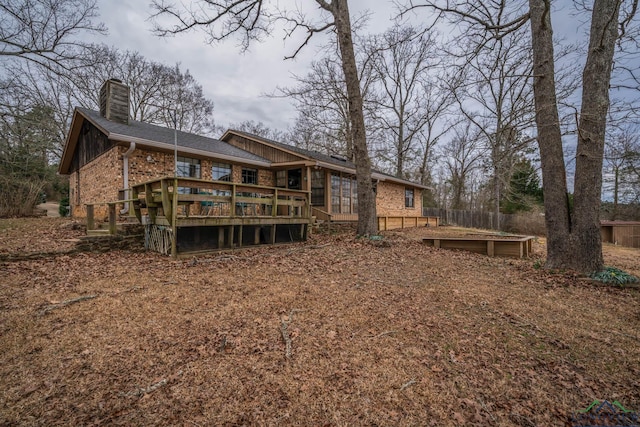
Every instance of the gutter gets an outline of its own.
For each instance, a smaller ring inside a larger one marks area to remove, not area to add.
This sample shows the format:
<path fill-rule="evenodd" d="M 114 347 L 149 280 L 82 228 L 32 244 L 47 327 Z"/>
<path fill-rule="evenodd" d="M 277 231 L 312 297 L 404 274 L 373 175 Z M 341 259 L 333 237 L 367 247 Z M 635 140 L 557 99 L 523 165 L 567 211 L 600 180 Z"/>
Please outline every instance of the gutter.
<path fill-rule="evenodd" d="M 125 200 L 128 200 L 130 196 L 129 193 L 129 155 L 132 154 L 136 147 L 136 142 L 130 142 L 129 148 L 123 155 L 123 175 L 124 181 L 123 183 L 125 191 Z M 123 209 L 119 212 L 122 214 L 127 214 L 129 211 L 129 203 L 125 203 Z"/>

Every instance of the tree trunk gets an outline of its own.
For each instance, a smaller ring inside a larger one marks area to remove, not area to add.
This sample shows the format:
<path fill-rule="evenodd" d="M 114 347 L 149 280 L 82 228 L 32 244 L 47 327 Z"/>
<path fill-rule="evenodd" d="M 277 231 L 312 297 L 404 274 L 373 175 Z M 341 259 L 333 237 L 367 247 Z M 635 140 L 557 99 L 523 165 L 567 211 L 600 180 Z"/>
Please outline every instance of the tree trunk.
<path fill-rule="evenodd" d="M 530 6 L 534 69 L 534 95 L 536 107 L 536 120 L 541 157 L 547 233 L 547 267 L 571 269 L 584 273 L 600 270 L 603 266 L 602 249 L 599 221 L 599 214 L 602 180 L 602 167 L 607 113 L 609 105 L 608 93 L 618 24 L 619 0 L 595 0 L 593 7 L 588 56 L 583 74 L 582 106 L 578 134 L 573 213 L 569 209 L 565 171 L 555 89 L 550 0 L 529 0 Z"/>
<path fill-rule="evenodd" d="M 346 82 L 349 105 L 349 111 L 353 141 L 353 146 L 356 168 L 356 176 L 358 188 L 358 219 L 357 234 L 361 236 L 377 235 L 377 220 L 375 198 L 371 178 L 371 163 L 367 148 L 363 107 L 363 101 L 361 93 L 353 45 L 349 11 L 347 0 L 334 0 L 331 4 L 331 11 L 334 17 L 343 70 Z"/>
<path fill-rule="evenodd" d="M 535 108 L 535 117 L 538 135 L 538 142 L 540 151 L 547 236 L 547 268 L 566 268 L 565 262 L 573 256 L 569 239 L 571 228 L 567 193 L 566 174 L 563 154 L 560 124 L 557 106 L 555 79 L 554 54 L 549 0 L 529 0 L 532 37 L 533 69 L 534 77 L 533 81 Z"/>
<path fill-rule="evenodd" d="M 603 157 L 607 114 L 609 107 L 609 89 L 615 46 L 618 36 L 618 21 L 620 0 L 595 0 L 593 7 L 588 55 L 583 73 L 582 104 L 578 130 L 578 134 L 574 196 L 573 230 L 575 249 L 574 256 L 575 268 L 580 271 L 597 271 L 603 268 L 602 246 L 599 219 L 601 199 Z"/>

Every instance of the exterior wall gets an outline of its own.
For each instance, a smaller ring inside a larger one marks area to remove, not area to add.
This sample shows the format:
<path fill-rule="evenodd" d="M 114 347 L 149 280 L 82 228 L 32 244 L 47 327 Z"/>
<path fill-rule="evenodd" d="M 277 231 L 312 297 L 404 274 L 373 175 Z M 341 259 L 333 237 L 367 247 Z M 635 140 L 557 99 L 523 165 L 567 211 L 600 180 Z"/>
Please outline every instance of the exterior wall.
<path fill-rule="evenodd" d="M 605 224 L 601 225 L 601 233 L 603 242 L 610 243 L 617 245 L 636 248 L 640 248 L 640 223 L 618 223 L 614 224 Z"/>
<path fill-rule="evenodd" d="M 274 172 L 271 170 L 259 169 L 258 172 L 258 184 L 260 185 L 267 186 L 271 186 L 271 187 L 275 186 L 274 177 Z"/>
<path fill-rule="evenodd" d="M 70 175 L 70 201 L 72 216 L 76 218 L 86 218 L 86 209 L 85 204 L 111 202 L 118 200 L 119 196 L 118 191 L 124 188 L 123 169 L 123 154 L 127 151 L 127 147 L 114 147 Z M 174 154 L 141 149 L 137 149 L 129 155 L 129 187 L 148 181 L 166 176 L 174 176 Z M 266 169 L 258 169 L 258 185 L 274 186 L 274 176 L 273 171 Z M 201 159 L 201 178 L 205 180 L 212 180 L 211 169 L 214 159 Z M 108 215 L 106 205 L 96 205 L 94 212 L 96 221 L 106 220 Z M 242 165 L 232 164 L 232 182 L 241 183 Z"/>
<path fill-rule="evenodd" d="M 113 201 L 118 199 L 118 190 L 123 187 L 122 164 L 122 160 L 119 147 L 114 147 L 81 168 L 70 176 L 70 203 L 72 216 L 75 218 L 81 218 L 86 217 L 86 209 L 85 204 Z M 94 214 L 97 221 L 107 218 L 107 206 L 96 206 Z"/>
<path fill-rule="evenodd" d="M 172 176 L 174 172 L 174 154 L 146 150 L 136 149 L 129 157 L 129 186 L 135 185 L 158 178 L 166 176 Z M 120 147 L 119 152 L 121 158 L 127 147 Z M 119 189 L 124 185 L 121 183 Z M 210 174 L 210 165 L 209 167 L 209 176 Z"/>
<path fill-rule="evenodd" d="M 405 206 L 405 192 L 406 186 L 399 184 L 391 183 L 382 181 L 377 184 L 376 203 L 377 216 L 381 217 L 388 216 L 411 217 L 422 216 L 422 190 L 414 187 L 414 207 L 409 208 Z"/>

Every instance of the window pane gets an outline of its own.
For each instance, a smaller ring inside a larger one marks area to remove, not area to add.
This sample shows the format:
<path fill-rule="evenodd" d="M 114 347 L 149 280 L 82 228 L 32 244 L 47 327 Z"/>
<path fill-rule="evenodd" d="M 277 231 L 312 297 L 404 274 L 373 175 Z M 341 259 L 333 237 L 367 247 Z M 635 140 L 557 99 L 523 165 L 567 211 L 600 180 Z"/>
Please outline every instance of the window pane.
<path fill-rule="evenodd" d="M 249 169 L 243 168 L 242 171 L 242 183 L 247 184 L 257 184 L 257 170 L 255 169 Z"/>
<path fill-rule="evenodd" d="M 331 174 L 331 213 L 340 213 L 340 175 Z"/>
<path fill-rule="evenodd" d="M 414 207 L 414 190 L 412 189 L 405 189 L 405 207 Z"/>
<path fill-rule="evenodd" d="M 276 171 L 276 187 L 278 187 L 285 188 L 287 183 L 287 175 L 286 170 L 278 170 L 280 171 Z"/>
<path fill-rule="evenodd" d="M 211 171 L 212 175 L 212 180 L 223 181 L 231 181 L 231 165 L 223 163 L 217 163 L 213 162 Z"/>
<path fill-rule="evenodd" d="M 182 177 L 201 178 L 200 159 L 196 159 L 178 156 L 177 161 L 177 173 L 178 177 Z"/>
<path fill-rule="evenodd" d="M 311 204 L 315 206 L 324 206 L 325 202 L 325 172 L 318 170 L 312 170 L 312 174 L 311 191 L 312 191 L 311 198 Z"/>

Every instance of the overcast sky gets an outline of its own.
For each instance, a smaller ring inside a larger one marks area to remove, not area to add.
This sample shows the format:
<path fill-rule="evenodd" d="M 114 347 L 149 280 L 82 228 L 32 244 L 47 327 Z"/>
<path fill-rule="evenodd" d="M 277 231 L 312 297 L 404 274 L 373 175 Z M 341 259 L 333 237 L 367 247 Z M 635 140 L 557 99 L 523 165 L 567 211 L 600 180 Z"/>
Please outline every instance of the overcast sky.
<path fill-rule="evenodd" d="M 96 40 L 123 50 L 137 51 L 147 58 L 170 65 L 179 62 L 183 70 L 188 69 L 203 87 L 206 96 L 215 102 L 214 117 L 216 124 L 226 127 L 230 124 L 247 120 L 262 121 L 268 126 L 284 130 L 295 121 L 296 110 L 289 100 L 264 97 L 269 93 L 274 93 L 277 87 L 294 85 L 292 74 L 305 75 L 312 60 L 317 56 L 324 40 L 320 37 L 302 50 L 295 60 L 282 60 L 286 55 L 290 55 L 298 46 L 292 41 L 283 42 L 283 32 L 277 31 L 263 42 L 253 44 L 249 52 L 242 54 L 236 39 L 214 45 L 205 44 L 204 33 L 197 31 L 168 38 L 159 38 L 151 33 L 152 25 L 148 18 L 152 12 L 148 1 L 114 0 L 98 0 L 102 21 L 108 26 L 109 34 Z M 373 32 L 382 32 L 391 25 L 391 17 L 396 13 L 390 0 L 354 0 L 349 2 L 352 16 L 360 15 L 366 8 L 372 12 L 367 29 Z"/>

